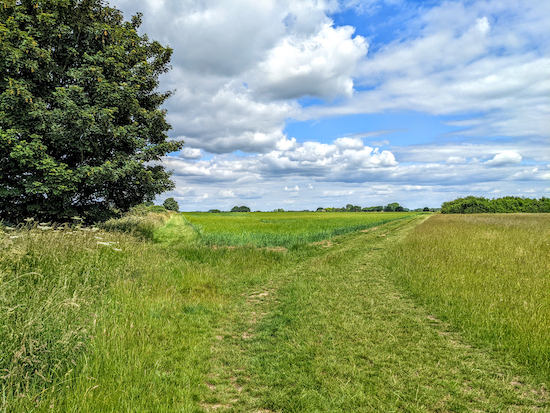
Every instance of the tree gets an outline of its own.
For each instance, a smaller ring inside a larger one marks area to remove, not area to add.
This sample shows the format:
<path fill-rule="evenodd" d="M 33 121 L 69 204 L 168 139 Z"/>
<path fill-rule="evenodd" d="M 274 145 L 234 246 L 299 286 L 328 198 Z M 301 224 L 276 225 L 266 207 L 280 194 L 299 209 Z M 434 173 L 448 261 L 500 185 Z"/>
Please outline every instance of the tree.
<path fill-rule="evenodd" d="M 245 206 L 236 206 L 231 209 L 231 212 L 249 212 L 251 211 L 249 207 Z"/>
<path fill-rule="evenodd" d="M 168 198 L 164 201 L 163 206 L 166 210 L 179 212 L 179 206 L 177 202 L 174 198 L 170 197 L 171 198 Z"/>
<path fill-rule="evenodd" d="M 402 211 L 402 207 L 400 207 L 399 203 L 389 203 L 384 209 L 385 212 L 394 212 L 398 210 L 397 208 L 401 208 L 400 211 Z"/>
<path fill-rule="evenodd" d="M 106 219 L 116 210 L 123 211 L 145 201 L 152 201 L 156 195 L 174 187 L 169 174 L 162 166 L 153 164 L 165 154 L 182 149 L 183 142 L 166 141 L 170 127 L 160 106 L 172 94 L 157 92 L 159 74 L 167 72 L 172 50 L 136 33 L 141 23 L 140 13 L 125 23 L 121 11 L 104 5 L 102 0 L 24 0 L 4 4 L 0 9 L 0 215 L 5 219 L 15 222 L 31 216 L 43 220 L 63 221 L 76 214 L 90 221 Z"/>

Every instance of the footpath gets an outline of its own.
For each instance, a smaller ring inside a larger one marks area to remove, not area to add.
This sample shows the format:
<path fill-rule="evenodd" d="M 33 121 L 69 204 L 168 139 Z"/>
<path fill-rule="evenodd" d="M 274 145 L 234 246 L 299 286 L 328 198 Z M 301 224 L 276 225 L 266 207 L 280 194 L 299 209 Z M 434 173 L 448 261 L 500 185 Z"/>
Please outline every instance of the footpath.
<path fill-rule="evenodd" d="M 513 367 L 464 341 L 458 333 L 406 297 L 392 282 L 392 275 L 384 265 L 385 254 L 425 216 L 390 223 L 358 234 L 349 234 L 321 244 L 319 255 L 283 272 L 267 275 L 264 284 L 252 288 L 220 327 L 211 350 L 211 371 L 206 384 L 210 389 L 210 395 L 200 403 L 204 411 L 233 412 L 535 412 L 550 411 L 548 394 L 527 383 Z"/>

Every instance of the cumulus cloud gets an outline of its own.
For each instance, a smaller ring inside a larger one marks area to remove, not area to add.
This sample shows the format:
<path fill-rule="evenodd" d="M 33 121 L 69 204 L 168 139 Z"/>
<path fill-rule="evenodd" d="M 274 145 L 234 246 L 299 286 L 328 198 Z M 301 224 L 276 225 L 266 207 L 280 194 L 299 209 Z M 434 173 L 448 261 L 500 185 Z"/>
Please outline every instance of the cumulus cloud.
<path fill-rule="evenodd" d="M 289 36 L 285 38 L 274 48 L 270 51 L 267 59 L 259 65 L 260 75 L 256 82 L 258 93 L 276 99 L 292 99 L 309 96 L 334 98 L 339 95 L 352 96 L 353 90 L 352 74 L 358 61 L 367 53 L 368 46 L 364 38 L 360 36 L 352 37 L 355 29 L 349 26 L 341 27 L 333 27 L 331 23 L 325 23 L 315 35 L 302 38 L 294 36 Z"/>
<path fill-rule="evenodd" d="M 184 147 L 179 153 L 179 156 L 186 159 L 198 159 L 202 158 L 202 153 L 201 149 Z"/>
<path fill-rule="evenodd" d="M 171 194 L 188 203 L 190 209 L 207 209 L 249 200 L 277 208 L 283 192 L 297 208 L 304 198 L 315 200 L 344 198 L 359 205 L 397 201 L 408 206 L 407 199 L 426 207 L 425 202 L 452 198 L 456 195 L 483 194 L 497 190 L 514 195 L 530 189 L 547 194 L 550 157 L 539 149 L 548 146 L 550 107 L 550 2 L 455 1 L 437 2 L 435 6 L 405 6 L 398 0 L 385 0 L 409 16 L 391 42 L 368 47 L 367 39 L 356 34 L 352 26 L 336 26 L 331 16 L 345 9 L 374 16 L 382 0 L 230 0 L 179 1 L 175 0 L 118 0 L 127 17 L 138 10 L 144 13 L 142 33 L 174 48 L 172 71 L 161 77 L 160 90 L 178 90 L 165 106 L 173 128 L 169 137 L 186 141 L 186 148 L 177 156 L 164 157 L 163 164 L 174 172 L 177 187 Z M 400 135 L 394 139 L 372 141 L 367 147 L 362 140 L 401 131 L 405 129 L 370 130 L 349 134 L 349 130 L 336 131 L 332 142 L 305 141 L 304 137 L 288 135 L 284 130 L 288 120 L 322 119 L 326 116 L 412 111 L 444 116 L 446 125 L 460 129 L 439 141 L 437 136 L 428 144 L 406 144 Z M 318 98 L 313 106 L 302 107 L 298 99 L 306 96 Z M 230 155 L 236 151 L 247 152 L 246 156 Z"/>
<path fill-rule="evenodd" d="M 138 11 L 144 12 L 142 28 L 149 36 L 173 47 L 172 71 L 162 77 L 161 88 L 175 90 L 175 94 L 166 104 L 168 120 L 173 126 L 171 137 L 183 139 L 189 148 L 196 148 L 215 153 L 230 153 L 238 150 L 251 153 L 263 153 L 273 150 L 289 150 L 293 144 L 292 138 L 283 134 L 286 119 L 299 116 L 300 107 L 295 100 L 306 95 L 332 98 L 340 95 L 351 96 L 353 89 L 353 75 L 357 62 L 367 53 L 367 44 L 361 36 L 354 36 L 354 27 L 336 27 L 328 15 L 337 11 L 340 6 L 336 0 L 268 0 L 259 2 L 254 0 L 206 0 L 199 2 L 168 0 L 120 0 L 119 6 L 127 16 Z"/>
<path fill-rule="evenodd" d="M 329 144 L 314 142 L 296 143 L 296 146 L 288 150 L 274 150 L 267 153 L 244 157 L 227 155 L 216 156 L 209 160 L 192 161 L 181 157 L 168 156 L 164 157 L 162 163 L 169 169 L 173 170 L 175 175 L 184 177 L 191 182 L 222 182 L 233 181 L 239 183 L 257 182 L 279 176 L 328 177 L 349 176 L 366 171 L 382 170 L 399 165 L 391 151 L 380 151 L 364 145 L 360 139 L 340 138 Z M 293 187 L 286 185 L 285 192 L 298 191 L 302 188 L 297 185 Z M 313 189 L 312 185 L 308 182 L 307 187 Z"/>
<path fill-rule="evenodd" d="M 522 156 L 515 152 L 511 151 L 505 151 L 495 155 L 491 160 L 485 162 L 486 165 L 491 166 L 497 166 L 510 165 L 519 164 L 522 160 Z"/>
<path fill-rule="evenodd" d="M 335 145 L 340 149 L 342 150 L 349 149 L 363 149 L 364 145 L 363 141 L 361 139 L 357 138 L 343 137 L 345 138 L 339 138 L 334 141 Z"/>
<path fill-rule="evenodd" d="M 176 134 L 184 139 L 187 146 L 198 148 L 214 153 L 228 153 L 238 150 L 253 153 L 264 152 L 277 148 L 287 148 L 293 146 L 293 141 L 285 136 L 282 131 L 286 118 L 292 115 L 297 109 L 297 105 L 292 103 L 266 103 L 254 101 L 249 91 L 241 85 L 234 82 L 222 86 L 217 90 L 210 93 L 206 91 L 184 91 L 173 97 L 172 110 L 168 118 L 172 125 Z"/>
<path fill-rule="evenodd" d="M 550 113 L 550 50 L 546 45 L 550 40 L 550 33 L 542 27 L 550 26 L 550 3 L 523 3 L 489 0 L 482 2 L 444 2 L 409 22 L 409 26 L 416 30 L 413 35 L 405 28 L 401 37 L 381 48 L 359 64 L 355 79 L 358 88 L 364 87 L 369 89 L 355 93 L 353 98 L 331 107 L 315 107 L 306 109 L 303 118 L 316 118 L 328 115 L 382 112 L 392 110 L 411 110 L 440 115 L 476 113 L 472 120 L 459 120 L 453 125 L 465 127 L 456 134 L 471 136 L 506 136 L 515 137 L 550 136 L 547 119 Z"/>

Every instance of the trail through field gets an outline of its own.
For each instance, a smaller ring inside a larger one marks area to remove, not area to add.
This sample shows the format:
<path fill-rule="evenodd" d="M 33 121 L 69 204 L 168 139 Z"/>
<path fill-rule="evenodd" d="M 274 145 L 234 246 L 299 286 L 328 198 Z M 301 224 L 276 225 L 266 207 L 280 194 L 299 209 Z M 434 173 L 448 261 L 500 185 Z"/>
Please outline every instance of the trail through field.
<path fill-rule="evenodd" d="M 210 373 L 205 384 L 210 391 L 200 404 L 205 411 L 228 412 L 439 412 L 519 412 L 550 411 L 548 393 L 531 379 L 521 376 L 517 368 L 485 350 L 478 349 L 462 339 L 461 335 L 414 303 L 397 289 L 384 265 L 385 254 L 425 217 L 421 216 L 389 223 L 367 231 L 338 237 L 318 247 L 320 253 L 292 268 L 268 274 L 239 299 L 221 325 L 212 344 Z"/>

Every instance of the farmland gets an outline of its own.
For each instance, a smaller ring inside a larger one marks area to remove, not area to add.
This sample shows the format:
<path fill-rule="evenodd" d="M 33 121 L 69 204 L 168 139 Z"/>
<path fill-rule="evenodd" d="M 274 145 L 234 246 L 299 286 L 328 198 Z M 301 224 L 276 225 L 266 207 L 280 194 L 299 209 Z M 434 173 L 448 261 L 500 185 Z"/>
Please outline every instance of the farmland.
<path fill-rule="evenodd" d="M 548 411 L 547 379 L 550 370 L 543 360 L 548 348 L 548 254 L 549 222 L 547 216 L 534 214 L 451 216 L 395 213 L 292 214 L 288 213 L 214 214 L 186 213 L 154 218 L 153 241 L 122 233 L 80 228 L 49 229 L 36 227 L 2 231 L 0 246 L 0 326 L 1 412 L 77 411 L 82 412 L 130 411 L 151 412 L 330 412 L 393 411 L 430 412 L 457 411 Z"/>
<path fill-rule="evenodd" d="M 450 321 L 476 343 L 490 347 L 495 350 L 514 356 L 544 380 L 550 377 L 550 242 L 550 214 L 513 214 L 509 215 L 475 214 L 450 216 L 436 215 L 415 230 L 409 237 L 387 256 L 388 265 L 392 266 L 399 283 L 410 292 L 424 305 L 436 312 L 444 319 Z"/>
<path fill-rule="evenodd" d="M 275 246 L 290 247 L 294 245 L 322 241 L 338 235 L 370 228 L 398 219 L 402 219 L 415 213 L 302 213 L 272 213 L 259 212 L 255 213 L 226 213 L 218 214 L 196 213 L 187 213 L 183 215 L 196 229 L 202 242 L 208 245 L 226 245 L 230 246 L 243 245 L 252 245 L 258 247 L 271 247 Z"/>

